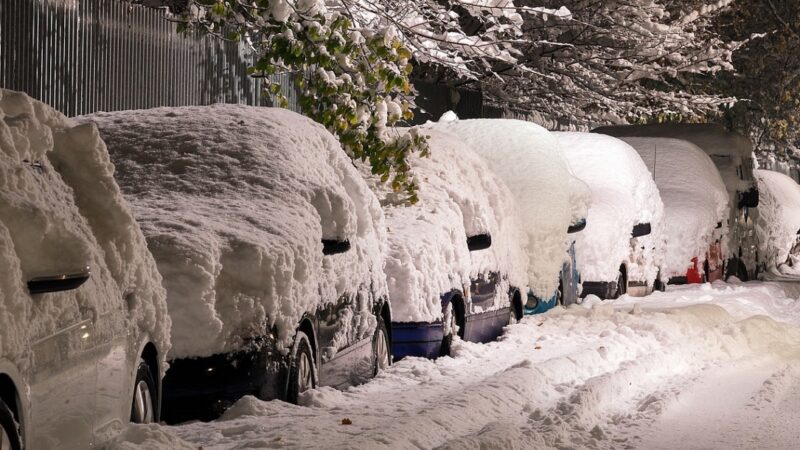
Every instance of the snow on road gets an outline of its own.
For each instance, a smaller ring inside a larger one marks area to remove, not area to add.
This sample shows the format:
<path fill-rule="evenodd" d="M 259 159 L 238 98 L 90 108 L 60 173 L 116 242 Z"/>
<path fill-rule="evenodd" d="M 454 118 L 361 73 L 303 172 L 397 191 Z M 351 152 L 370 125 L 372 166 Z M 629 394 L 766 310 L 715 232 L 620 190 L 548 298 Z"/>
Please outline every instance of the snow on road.
<path fill-rule="evenodd" d="M 305 394 L 303 407 L 246 397 L 233 406 L 220 420 L 210 423 L 191 423 L 173 427 L 153 425 L 131 427 L 116 444 L 117 448 L 195 448 L 214 449 L 251 448 L 599 448 L 793 448 L 800 439 L 800 420 L 794 412 L 800 404 L 800 303 L 785 294 L 780 283 L 719 284 L 679 287 L 644 298 L 601 302 L 591 296 L 584 304 L 525 318 L 520 324 L 510 326 L 500 341 L 487 344 L 457 343 L 455 356 L 432 361 L 412 358 L 398 362 L 369 383 L 342 392 L 324 387 Z"/>

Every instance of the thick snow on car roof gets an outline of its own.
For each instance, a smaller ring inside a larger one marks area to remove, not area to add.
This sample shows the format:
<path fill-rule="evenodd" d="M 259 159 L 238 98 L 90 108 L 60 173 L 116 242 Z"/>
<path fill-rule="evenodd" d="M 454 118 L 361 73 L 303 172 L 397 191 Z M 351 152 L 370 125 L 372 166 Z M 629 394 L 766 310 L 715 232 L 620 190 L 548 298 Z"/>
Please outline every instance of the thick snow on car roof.
<path fill-rule="evenodd" d="M 601 127 L 592 131 L 619 137 L 658 137 L 680 139 L 688 141 L 699 147 L 711 157 L 730 193 L 738 190 L 744 193 L 755 183 L 747 169 L 742 174 L 738 173 L 737 166 L 744 165 L 747 159 L 752 158 L 752 144 L 748 139 L 736 133 L 730 132 L 720 125 L 711 123 L 699 124 L 667 123 L 659 124 L 616 126 Z"/>
<path fill-rule="evenodd" d="M 433 321 L 442 317 L 441 295 L 452 290 L 462 291 L 470 281 L 470 277 L 499 270 L 511 285 L 524 290 L 527 286 L 527 236 L 522 230 L 511 192 L 487 167 L 485 162 L 462 141 L 440 130 L 425 129 L 418 132 L 429 137 L 430 157 L 412 156 L 409 161 L 415 182 L 419 185 L 419 201 L 413 205 L 402 205 L 392 200 L 393 194 L 384 187 L 377 188 L 385 212 L 388 230 L 389 252 L 386 263 L 386 272 L 393 309 L 393 320 L 402 322 Z M 468 252 L 466 237 L 485 233 L 492 235 L 492 245 L 488 249 Z M 501 307 L 508 289 L 499 289 Z M 409 131 L 398 129 L 401 134 Z"/>
<path fill-rule="evenodd" d="M 652 255 L 654 245 L 652 241 L 657 234 L 663 214 L 663 206 L 658 190 L 650 172 L 635 149 L 623 141 L 606 135 L 575 132 L 557 132 L 556 135 L 575 175 L 588 184 L 592 194 L 592 201 L 588 212 L 586 228 L 576 236 L 576 257 L 583 280 L 596 281 L 613 281 L 617 279 L 620 262 L 627 259 L 630 249 L 631 230 L 635 224 L 650 223 L 653 231 L 650 235 L 636 238 L 645 248 L 644 252 Z M 652 282 L 657 274 L 657 267 L 645 268 L 644 278 Z M 652 256 L 644 259 L 653 261 Z"/>
<path fill-rule="evenodd" d="M 129 322 L 108 325 L 129 331 L 136 340 L 146 334 L 165 352 L 169 347 L 170 325 L 161 278 L 141 232 L 113 177 L 113 169 L 103 142 L 93 125 L 76 125 L 52 108 L 19 92 L 0 89 L 0 356 L 14 362 L 24 371 L 30 369 L 27 350 L 32 342 L 52 335 L 67 322 L 80 320 L 81 311 L 92 311 L 96 317 L 118 310 L 123 302 L 127 303 Z M 86 268 L 91 267 L 91 278 L 76 290 L 41 295 L 32 300 L 25 283 L 33 277 L 73 274 Z"/>
<path fill-rule="evenodd" d="M 793 260 L 793 267 L 780 267 L 789 259 L 791 250 L 797 242 L 800 225 L 800 186 L 792 178 L 781 173 L 765 170 L 756 170 L 755 175 L 758 182 L 760 195 L 759 214 L 757 225 L 759 236 L 760 252 L 763 257 L 768 269 L 783 269 L 793 274 L 800 274 L 800 254 L 795 254 Z"/>
<path fill-rule="evenodd" d="M 712 234 L 720 221 L 726 227 L 729 205 L 727 191 L 716 167 L 707 154 L 700 148 L 688 141 L 668 138 L 622 137 L 622 139 L 637 150 L 645 164 L 653 174 L 664 206 L 664 235 L 666 242 L 662 274 L 666 278 L 684 274 L 692 258 L 696 256 L 703 258 L 711 242 Z"/>
<path fill-rule="evenodd" d="M 514 196 L 525 231 L 529 238 L 528 254 L 529 260 L 528 270 L 530 287 L 536 295 L 542 298 L 549 298 L 557 288 L 560 269 L 566 258 L 567 229 L 577 218 L 584 217 L 589 200 L 588 190 L 575 191 L 575 187 L 582 184 L 571 180 L 572 176 L 556 137 L 542 127 L 530 122 L 506 119 L 482 119 L 458 120 L 454 114 L 447 114 L 437 123 L 429 123 L 425 127 L 448 131 L 469 144 L 486 162 L 489 168 L 505 182 Z"/>
<path fill-rule="evenodd" d="M 340 293 L 370 295 L 370 287 L 383 297 L 387 288 L 382 270 L 385 247 L 384 221 L 380 205 L 336 140 L 325 128 L 295 113 L 283 109 L 228 105 L 214 105 L 202 107 L 163 108 L 98 114 L 85 118 L 97 123 L 116 164 L 119 183 L 135 210 L 164 279 L 173 326 L 173 357 L 204 356 L 239 349 L 247 338 L 265 333 L 265 326 L 277 326 L 279 347 L 285 351 L 304 312 L 314 312 L 319 304 L 336 301 Z M 321 239 L 349 240 L 353 248 L 342 254 L 323 256 Z M 374 319 L 368 302 L 361 302 L 364 331 Z"/>

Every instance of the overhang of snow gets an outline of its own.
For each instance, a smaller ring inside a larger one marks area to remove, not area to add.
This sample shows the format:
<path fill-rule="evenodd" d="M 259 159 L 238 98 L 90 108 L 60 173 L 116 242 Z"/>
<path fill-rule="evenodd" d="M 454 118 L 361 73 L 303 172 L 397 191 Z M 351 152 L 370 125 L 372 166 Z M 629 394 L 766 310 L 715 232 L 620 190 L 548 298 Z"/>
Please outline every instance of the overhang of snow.
<path fill-rule="evenodd" d="M 636 238 L 637 246 L 643 247 L 643 262 L 648 267 L 628 267 L 637 271 L 637 279 L 654 280 L 658 270 L 655 263 L 656 241 L 662 224 L 663 206 L 658 190 L 650 172 L 635 149 L 621 140 L 601 134 L 574 132 L 557 132 L 557 137 L 574 174 L 588 184 L 592 194 L 591 206 L 588 212 L 586 228 L 576 236 L 576 259 L 584 281 L 616 281 L 621 263 L 628 261 L 631 251 L 631 232 L 634 225 L 649 223 L 653 232 L 649 235 Z"/>
<path fill-rule="evenodd" d="M 757 229 L 759 236 L 760 253 L 768 269 L 785 269 L 788 273 L 795 274 L 800 273 L 800 253 L 790 254 L 798 242 L 800 227 L 800 186 L 792 178 L 781 173 L 765 170 L 756 170 L 755 175 L 758 182 L 760 195 L 759 212 L 757 223 Z M 792 266 L 788 267 L 783 264 L 792 261 Z"/>
<path fill-rule="evenodd" d="M 721 235 L 726 234 L 729 209 L 728 193 L 717 169 L 709 156 L 700 148 L 688 141 L 668 138 L 636 137 L 620 138 L 636 149 L 654 177 L 664 206 L 664 237 L 666 244 L 662 272 L 664 278 L 684 274 L 693 257 L 698 257 L 703 260 L 718 223 L 722 223 Z"/>
<path fill-rule="evenodd" d="M 419 186 L 419 202 L 413 205 L 396 204 L 389 190 L 377 183 L 376 189 L 384 207 L 388 231 L 389 249 L 386 264 L 386 272 L 395 321 L 434 321 L 442 317 L 440 295 L 453 290 L 462 291 L 479 274 L 498 272 L 506 276 L 498 292 L 498 308 L 507 305 L 506 287 L 510 285 L 525 291 L 527 287 L 527 235 L 523 232 L 512 194 L 468 144 L 441 130 L 426 129 L 419 132 L 429 137 L 430 157 L 412 156 L 409 161 L 414 180 Z M 488 249 L 470 252 L 467 248 L 467 237 L 480 234 L 490 234 L 493 243 Z M 398 134 L 409 130 L 397 129 Z"/>
<path fill-rule="evenodd" d="M 115 162 L 119 184 L 134 208 L 164 279 L 173 327 L 173 357 L 198 357 L 235 350 L 252 338 L 275 328 L 279 347 L 285 351 L 304 312 L 314 313 L 319 305 L 336 301 L 340 295 L 385 296 L 386 284 L 382 270 L 385 247 L 385 225 L 380 205 L 334 137 L 321 126 L 295 113 L 281 109 L 228 105 L 215 105 L 204 107 L 182 107 L 95 114 L 82 119 L 96 122 Z M 323 256 L 321 239 L 349 240 L 353 248 L 341 254 Z M 364 335 L 374 322 L 369 301 L 361 304 L 359 329 L 350 331 Z"/>
<path fill-rule="evenodd" d="M 76 125 L 52 108 L 19 92 L 0 90 L 0 268 L 0 356 L 15 363 L 24 373 L 29 367 L 31 342 L 51 336 L 59 330 L 90 316 L 98 319 L 96 332 L 102 334 L 114 330 L 127 332 L 132 343 L 154 342 L 162 353 L 162 371 L 169 346 L 170 324 L 161 278 L 141 232 L 113 177 L 113 169 L 105 146 L 93 125 Z M 74 290 L 30 296 L 26 282 L 34 277 L 73 274 L 89 266 L 92 275 L 85 284 Z M 126 305 L 122 315 L 120 305 Z"/>
<path fill-rule="evenodd" d="M 506 119 L 482 119 L 454 120 L 426 124 L 425 129 L 438 129 L 452 133 L 469 145 L 485 161 L 487 165 L 509 188 L 515 198 L 519 214 L 529 239 L 528 252 L 528 275 L 529 285 L 534 294 L 543 298 L 549 298 L 558 286 L 559 271 L 566 259 L 567 241 L 567 227 L 585 212 L 580 205 L 587 205 L 589 201 L 585 197 L 588 191 L 582 188 L 578 193 L 574 189 L 581 184 L 574 182 L 556 137 L 540 126 L 529 122 Z"/>

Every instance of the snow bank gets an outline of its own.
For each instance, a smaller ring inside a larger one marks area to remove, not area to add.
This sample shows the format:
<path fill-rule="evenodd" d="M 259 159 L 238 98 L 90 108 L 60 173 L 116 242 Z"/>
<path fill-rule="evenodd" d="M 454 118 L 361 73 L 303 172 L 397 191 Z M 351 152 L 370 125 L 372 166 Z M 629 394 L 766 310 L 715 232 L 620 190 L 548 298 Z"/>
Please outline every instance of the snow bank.
<path fill-rule="evenodd" d="M 800 250 L 797 246 L 800 229 L 800 186 L 790 177 L 780 173 L 766 170 L 756 170 L 755 175 L 759 185 L 760 198 L 757 228 L 759 236 L 760 252 L 768 270 L 775 269 L 788 274 L 800 274 Z"/>
<path fill-rule="evenodd" d="M 723 182 L 715 165 L 704 151 L 688 141 L 668 138 L 624 137 L 622 139 L 636 149 L 653 175 L 664 206 L 664 238 L 666 242 L 662 271 L 664 279 L 685 274 L 692 258 L 697 257 L 702 261 L 716 232 L 720 236 L 727 234 L 727 222 L 729 207 L 729 198 Z M 722 223 L 722 228 L 717 230 L 717 223 Z"/>
<path fill-rule="evenodd" d="M 132 435 L 136 442 L 151 439 L 140 448 L 170 448 L 187 442 L 203 448 L 380 448 L 635 448 L 651 431 L 651 425 L 672 406 L 684 404 L 684 393 L 698 381 L 725 382 L 725 378 L 709 378 L 716 368 L 727 368 L 761 386 L 760 381 L 747 366 L 768 361 L 777 373 L 787 364 L 796 364 L 800 348 L 800 306 L 773 284 L 751 283 L 740 286 L 716 283 L 675 288 L 666 293 L 656 292 L 643 302 L 627 297 L 586 307 L 557 308 L 544 315 L 525 317 L 519 325 L 510 326 L 502 340 L 485 344 L 457 342 L 455 358 L 405 358 L 366 384 L 343 391 L 325 387 L 308 392 L 303 401 L 308 407 L 244 397 L 218 421 L 169 427 L 151 426 Z M 768 410 L 770 398 L 755 397 L 750 406 L 764 419 L 775 412 Z M 709 416 L 700 423 L 704 433 L 725 417 Z M 710 403 L 727 406 L 724 392 Z M 761 447 L 786 448 L 763 439 Z M 795 397 L 789 397 L 787 413 L 796 407 Z M 685 440 L 683 447 L 697 447 L 692 440 Z M 727 428 L 711 436 L 715 439 L 728 432 Z M 754 419 L 755 428 L 764 423 Z"/>
<path fill-rule="evenodd" d="M 566 260 L 567 240 L 567 228 L 578 218 L 585 217 L 586 210 L 580 210 L 588 204 L 588 190 L 582 188 L 576 193 L 575 188 L 581 186 L 580 182 L 574 181 L 555 136 L 543 128 L 533 123 L 506 119 L 487 119 L 459 120 L 453 115 L 446 115 L 437 123 L 428 123 L 423 129 L 438 129 L 452 133 L 471 146 L 484 160 L 489 168 L 507 185 L 514 196 L 519 214 L 529 238 L 528 253 L 528 280 L 532 292 L 541 298 L 550 298 L 557 288 L 560 269 Z"/>
<path fill-rule="evenodd" d="M 652 286 L 658 271 L 656 255 L 662 251 L 659 241 L 664 207 L 651 174 L 634 148 L 619 139 L 599 134 L 572 132 L 557 132 L 556 135 L 575 175 L 588 184 L 591 190 L 592 198 L 587 218 L 587 227 L 576 237 L 576 256 L 583 280 L 592 281 L 616 281 L 620 264 L 627 261 L 629 279 L 645 280 Z M 650 222 L 652 233 L 635 239 L 636 246 L 645 248 L 636 254 L 642 258 L 639 262 L 631 258 L 631 232 L 633 225 Z"/>
<path fill-rule="evenodd" d="M 94 126 L 74 124 L 58 112 L 22 93 L 0 89 L 0 239 L 0 323 L 0 355 L 18 365 L 24 373 L 29 369 L 30 342 L 53 335 L 60 328 L 86 318 L 86 313 L 114 322 L 102 324 L 112 330 L 127 330 L 132 344 L 152 339 L 163 353 L 169 348 L 170 325 L 161 278 L 146 245 L 145 240 L 115 182 L 107 151 Z M 91 269 L 91 278 L 80 289 L 31 297 L 25 284 L 30 278 L 75 273 L 87 267 Z M 119 314 L 121 301 L 127 306 L 125 315 Z"/>
<path fill-rule="evenodd" d="M 233 105 L 216 105 L 207 107 L 164 108 L 96 114 L 82 119 L 96 122 L 116 164 L 118 181 L 135 211 L 164 278 L 170 314 L 173 320 L 173 357 L 206 356 L 239 348 L 247 338 L 265 333 L 265 327 L 277 327 L 279 347 L 285 350 L 303 313 L 314 312 L 319 304 L 335 301 L 343 292 L 371 297 L 370 287 L 381 297 L 387 292 L 382 268 L 385 246 L 384 223 L 380 206 L 333 136 L 314 122 L 287 110 Z M 344 253 L 323 257 L 321 239 L 349 239 L 353 249 Z M 374 319 L 368 302 L 362 302 L 359 334 L 365 333 Z"/>
<path fill-rule="evenodd" d="M 409 161 L 414 179 L 419 185 L 419 202 L 409 206 L 397 204 L 392 193 L 380 184 L 375 186 L 384 208 L 388 230 L 389 252 L 386 262 L 386 273 L 395 321 L 433 321 L 442 317 L 440 295 L 452 290 L 463 291 L 478 274 L 498 271 L 507 277 L 499 286 L 497 307 L 508 306 L 507 289 L 508 284 L 527 291 L 527 235 L 523 232 L 511 192 L 487 167 L 485 162 L 471 150 L 468 145 L 445 132 L 428 128 L 421 133 L 429 137 L 430 157 L 412 156 Z M 492 247 L 480 251 L 468 252 L 467 237 L 485 233 L 491 234 Z"/>

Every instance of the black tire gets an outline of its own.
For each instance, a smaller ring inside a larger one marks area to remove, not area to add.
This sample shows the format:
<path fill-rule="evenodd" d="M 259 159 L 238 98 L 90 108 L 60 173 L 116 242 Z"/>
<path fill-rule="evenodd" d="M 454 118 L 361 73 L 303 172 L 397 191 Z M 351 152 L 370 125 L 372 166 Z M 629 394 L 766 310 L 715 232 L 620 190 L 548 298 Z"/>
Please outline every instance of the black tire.
<path fill-rule="evenodd" d="M 151 370 L 145 359 L 140 359 L 136 374 L 134 385 L 134 392 L 131 407 L 131 414 L 130 421 L 133 423 L 150 423 L 158 421 L 157 400 L 157 387 Z"/>
<path fill-rule="evenodd" d="M 664 283 L 661 279 L 661 274 L 660 269 L 653 284 L 654 290 L 662 292 L 665 292 L 666 288 L 666 283 Z"/>
<path fill-rule="evenodd" d="M 295 338 L 295 343 L 289 369 L 287 392 L 286 398 L 288 402 L 298 404 L 299 395 L 307 390 L 312 389 L 317 387 L 317 380 L 314 360 L 309 338 L 303 331 L 297 331 Z"/>
<path fill-rule="evenodd" d="M 615 295 L 614 298 L 618 298 L 627 293 L 627 280 L 625 274 L 620 270 L 618 277 Z"/>
<path fill-rule="evenodd" d="M 22 445 L 21 432 L 12 412 L 4 402 L 0 399 L 0 434 L 0 450 L 7 450 L 6 445 L 12 450 L 22 450 Z M 8 441 L 3 443 L 4 438 Z"/>
<path fill-rule="evenodd" d="M 559 283 L 558 288 L 556 294 L 557 295 L 556 299 L 555 306 L 562 305 L 560 306 L 565 306 L 564 301 L 564 289 L 563 280 L 559 280 Z"/>
<path fill-rule="evenodd" d="M 736 274 L 740 281 L 744 282 L 749 281 L 749 277 L 746 266 L 740 261 L 738 264 L 737 270 L 737 274 Z"/>
<path fill-rule="evenodd" d="M 382 317 L 378 316 L 378 322 L 372 342 L 373 378 L 382 370 L 384 370 L 391 366 L 391 345 L 386 325 Z"/>
<path fill-rule="evenodd" d="M 456 325 L 455 313 L 453 307 L 452 302 L 449 302 L 443 314 L 443 331 L 444 329 L 443 339 L 440 348 L 439 356 L 451 356 L 452 348 L 452 344 L 454 336 L 454 329 Z"/>

